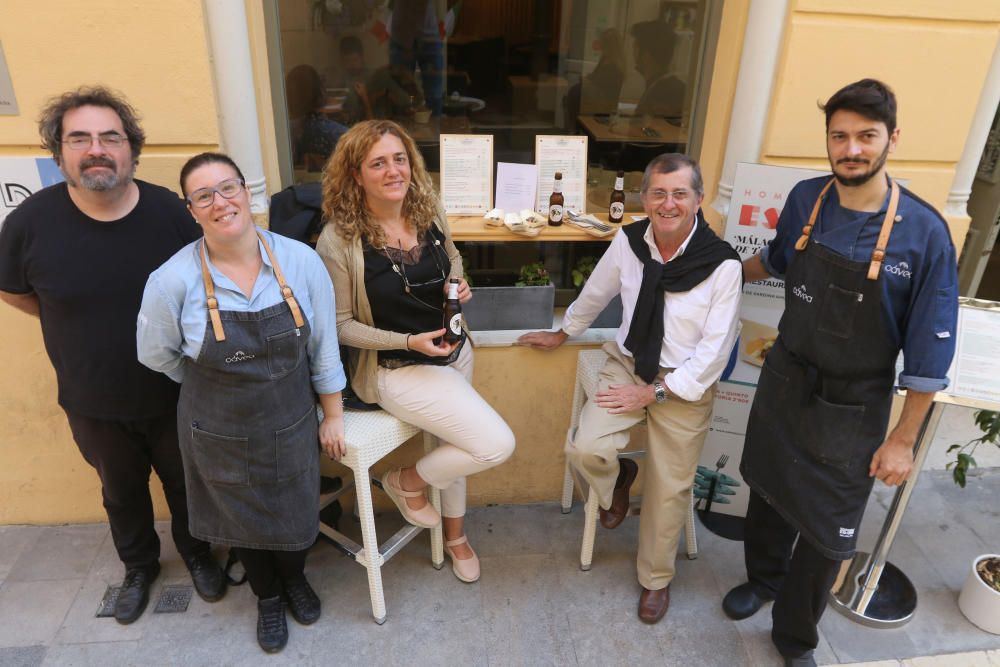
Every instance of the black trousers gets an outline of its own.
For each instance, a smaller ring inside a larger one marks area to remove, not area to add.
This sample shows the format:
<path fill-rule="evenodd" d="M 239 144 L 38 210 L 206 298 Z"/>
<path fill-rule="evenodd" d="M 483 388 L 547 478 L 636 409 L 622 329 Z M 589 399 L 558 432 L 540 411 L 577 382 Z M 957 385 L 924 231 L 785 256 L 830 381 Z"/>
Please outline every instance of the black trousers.
<path fill-rule="evenodd" d="M 746 522 L 745 561 L 749 580 L 763 597 L 775 599 L 772 611 L 772 641 L 784 657 L 798 657 L 814 649 L 818 642 L 817 625 L 827 605 L 828 595 L 839 571 L 842 561 L 827 558 L 805 539 L 796 539 L 799 533 L 760 496 L 751 490 Z"/>
<path fill-rule="evenodd" d="M 183 467 L 178 445 L 175 414 L 148 419 L 119 421 L 92 418 L 66 411 L 73 436 L 84 459 L 98 472 L 102 485 L 103 504 L 108 516 L 113 540 L 120 559 L 127 568 L 147 567 L 159 560 L 160 542 L 154 527 L 153 504 L 149 489 L 150 469 L 155 470 L 161 481 L 172 519 L 171 532 L 178 551 L 183 557 L 209 550 L 209 544 L 192 536 L 189 531 Z"/>
<path fill-rule="evenodd" d="M 279 551 L 252 549 L 240 547 L 236 549 L 239 559 L 243 564 L 251 589 L 259 599 L 267 599 L 281 594 L 283 582 L 304 578 L 304 567 L 308 549 L 297 551 Z"/>

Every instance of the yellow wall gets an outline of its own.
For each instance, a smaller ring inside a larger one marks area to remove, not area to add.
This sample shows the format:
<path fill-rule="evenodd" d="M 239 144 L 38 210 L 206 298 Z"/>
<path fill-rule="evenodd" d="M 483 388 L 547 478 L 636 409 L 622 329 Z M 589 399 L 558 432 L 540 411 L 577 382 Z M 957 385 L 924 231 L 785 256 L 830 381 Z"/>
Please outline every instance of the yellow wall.
<path fill-rule="evenodd" d="M 898 122 L 901 132 L 899 147 L 888 163 L 892 175 L 908 180 L 911 189 L 934 206 L 943 211 L 986 78 L 1000 29 L 1000 4 L 992 0 L 884 0 L 875 3 L 862 0 L 798 0 L 794 2 L 787 23 L 761 158 L 764 163 L 829 169 L 825 153 L 824 118 L 816 105 L 847 83 L 866 77 L 880 78 L 894 89 L 899 103 Z M 948 219 L 959 251 L 969 224 L 968 216 Z"/>
<path fill-rule="evenodd" d="M 21 115 L 0 117 L 0 155 L 42 155 L 35 119 L 46 98 L 87 83 L 101 83 L 120 90 L 140 112 L 148 143 L 141 156 L 137 177 L 176 189 L 180 165 L 193 153 L 218 148 L 219 138 L 205 24 L 200 0 L 175 0 L 159 3 L 117 0 L 23 2 L 19 0 L 0 0 L 0 36 Z M 0 524 L 105 521 L 96 474 L 81 458 L 56 401 L 55 376 L 43 348 L 38 321 L 2 305 L 0 323 L 4 344 L 0 346 L 0 509 Z M 157 490 L 158 510 L 163 517 L 165 505 Z"/>

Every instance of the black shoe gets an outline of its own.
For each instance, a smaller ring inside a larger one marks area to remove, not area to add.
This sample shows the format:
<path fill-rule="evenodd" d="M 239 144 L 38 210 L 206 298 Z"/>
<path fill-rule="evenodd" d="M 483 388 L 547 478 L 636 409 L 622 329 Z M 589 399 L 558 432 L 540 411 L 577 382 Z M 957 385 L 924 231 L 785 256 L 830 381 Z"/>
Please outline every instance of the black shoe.
<path fill-rule="evenodd" d="M 288 631 L 283 600 L 279 595 L 271 598 L 258 599 L 257 641 L 260 646 L 265 652 L 272 653 L 282 650 L 288 642 Z"/>
<path fill-rule="evenodd" d="M 304 576 L 299 579 L 284 582 L 284 591 L 289 610 L 298 623 L 304 625 L 309 625 L 317 621 L 321 614 L 321 602 L 317 595 Z"/>
<path fill-rule="evenodd" d="M 816 667 L 817 663 L 816 663 L 813 655 L 813 651 L 808 651 L 808 652 L 798 657 L 792 657 L 784 656 L 784 663 L 785 667 Z"/>
<path fill-rule="evenodd" d="M 727 593 L 722 603 L 724 613 L 733 620 L 741 620 L 752 616 L 762 607 L 765 602 L 770 601 L 773 597 L 762 595 L 759 591 L 759 587 L 749 581 L 734 588 Z"/>
<path fill-rule="evenodd" d="M 199 596 L 207 602 L 215 602 L 221 599 L 225 595 L 227 588 L 227 582 L 222 569 L 213 557 L 210 551 L 206 550 L 189 556 L 184 556 L 183 559 L 190 573 L 194 587 Z"/>
<path fill-rule="evenodd" d="M 121 624 L 131 624 L 140 617 L 147 605 L 150 586 L 159 574 L 160 566 L 157 561 L 148 566 L 127 569 L 114 609 L 115 619 Z"/>

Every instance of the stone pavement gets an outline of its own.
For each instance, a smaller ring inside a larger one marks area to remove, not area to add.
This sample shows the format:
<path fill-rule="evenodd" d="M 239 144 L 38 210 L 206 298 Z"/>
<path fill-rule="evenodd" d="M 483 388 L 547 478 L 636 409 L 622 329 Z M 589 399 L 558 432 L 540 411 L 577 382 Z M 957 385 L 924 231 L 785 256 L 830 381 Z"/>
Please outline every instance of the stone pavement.
<path fill-rule="evenodd" d="M 137 623 L 126 627 L 95 615 L 105 589 L 123 577 L 106 524 L 0 527 L 0 665 L 358 665 L 596 665 L 761 666 L 782 664 L 769 641 L 769 612 L 735 624 L 720 610 L 721 595 L 744 578 L 741 546 L 699 529 L 699 558 L 690 562 L 680 555 L 670 611 L 662 623 L 646 627 L 635 617 L 639 588 L 633 570 L 638 521 L 631 519 L 614 531 L 599 530 L 592 571 L 582 572 L 578 565 L 583 507 L 563 516 L 556 503 L 531 505 L 482 507 L 470 511 L 469 538 L 482 558 L 483 580 L 470 586 L 457 581 L 447 564 L 440 572 L 430 567 L 428 534 L 421 534 L 383 568 L 389 619 L 381 627 L 372 621 L 364 569 L 321 540 L 312 551 L 306 569 L 324 604 L 323 617 L 314 626 L 302 627 L 289 618 L 290 642 L 282 654 L 264 655 L 255 643 L 255 602 L 247 586 L 232 589 L 222 601 L 209 605 L 195 596 L 184 614 L 151 613 L 164 584 L 189 584 L 187 573 L 173 547 L 166 524 L 161 524 L 163 573 L 155 583 L 151 605 Z M 946 472 L 928 470 L 921 478 L 890 558 L 918 587 L 919 605 L 915 618 L 901 629 L 877 630 L 855 624 L 831 610 L 822 618 L 819 664 L 872 662 L 880 667 L 946 665 L 1000 667 L 1000 639 L 969 624 L 957 608 L 957 596 L 974 555 L 1000 550 L 1000 469 L 979 470 L 964 491 L 954 486 Z M 861 547 L 871 547 L 892 493 L 878 484 L 861 534 Z M 402 524 L 397 514 L 380 517 L 382 537 Z M 340 523 L 345 532 L 357 532 L 357 524 L 348 516 Z"/>

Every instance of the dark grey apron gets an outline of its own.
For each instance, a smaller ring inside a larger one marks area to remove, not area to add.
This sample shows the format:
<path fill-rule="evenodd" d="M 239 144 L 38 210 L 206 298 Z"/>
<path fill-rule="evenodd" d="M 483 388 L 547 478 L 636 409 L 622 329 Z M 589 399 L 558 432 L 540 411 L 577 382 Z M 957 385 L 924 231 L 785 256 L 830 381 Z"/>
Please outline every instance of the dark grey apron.
<path fill-rule="evenodd" d="M 818 197 L 785 277 L 785 310 L 778 327 L 780 335 L 766 357 L 751 410 L 740 471 L 747 483 L 829 559 L 848 559 L 854 555 L 858 528 L 874 481 L 868 475 L 871 459 L 887 430 L 898 349 L 885 329 L 880 281 L 881 266 L 898 203 L 898 187 L 893 181 L 889 206 L 871 262 L 857 262 L 816 243 L 807 242 L 832 179 Z"/>
<path fill-rule="evenodd" d="M 318 427 L 310 371 L 305 347 L 311 331 L 264 237 L 260 236 L 286 301 L 255 312 L 219 311 L 201 243 L 202 270 L 209 304 L 208 326 L 199 356 L 186 364 L 178 408 L 178 432 L 186 479 L 191 534 L 217 544 L 268 550 L 302 550 L 312 545 L 318 533 L 319 467 Z"/>

